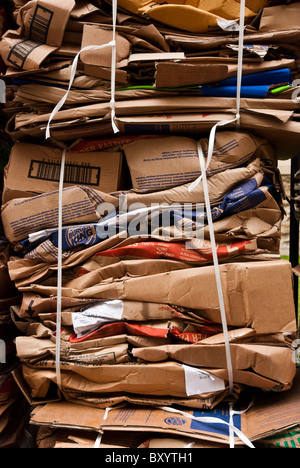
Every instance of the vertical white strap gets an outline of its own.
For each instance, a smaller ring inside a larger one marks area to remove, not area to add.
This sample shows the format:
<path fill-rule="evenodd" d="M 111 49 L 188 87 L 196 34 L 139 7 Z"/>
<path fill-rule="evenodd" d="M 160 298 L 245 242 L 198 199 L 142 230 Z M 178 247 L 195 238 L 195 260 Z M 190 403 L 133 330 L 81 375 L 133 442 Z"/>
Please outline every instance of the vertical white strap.
<path fill-rule="evenodd" d="M 245 0 L 241 0 L 240 11 L 239 49 L 238 56 L 237 90 L 236 105 L 236 117 L 232 120 L 218 122 L 212 129 L 210 133 L 207 159 L 205 167 L 204 157 L 200 142 L 198 142 L 198 152 L 201 168 L 201 176 L 189 187 L 189 191 L 192 192 L 203 179 L 203 184 L 207 214 L 213 257 L 220 307 L 225 345 L 229 385 L 229 390 L 231 394 L 233 390 L 233 371 L 230 348 L 226 312 L 224 301 L 219 265 L 216 245 L 212 218 L 211 213 L 206 171 L 210 165 L 214 150 L 217 128 L 236 123 L 239 128 L 240 122 L 241 96 L 241 90 L 243 71 L 244 27 L 245 29 Z"/>
<path fill-rule="evenodd" d="M 102 430 L 101 433 L 100 431 L 96 440 L 93 448 L 100 448 L 100 447 L 102 440 L 103 434 L 104 434 Z M 103 421 L 106 421 L 108 417 L 109 411 L 110 411 L 114 408 L 109 407 L 107 408 L 106 408 L 104 416 Z"/>
<path fill-rule="evenodd" d="M 240 22 L 239 37 L 238 58 L 238 62 L 237 85 L 237 107 L 236 111 L 237 117 L 237 127 L 241 126 L 240 125 L 241 98 L 241 92 L 243 72 L 243 65 L 244 47 L 245 25 L 245 0 L 241 0 L 240 9 Z"/>
<path fill-rule="evenodd" d="M 99 433 L 94 444 L 94 447 L 92 448 L 100 448 L 102 440 L 103 434 L 103 432 L 99 432 Z"/>
<path fill-rule="evenodd" d="M 116 78 L 116 64 L 117 54 L 116 35 L 117 13 L 117 0 L 113 0 L 112 10 L 113 22 L 113 31 L 112 50 L 112 54 L 111 77 L 111 99 L 110 103 L 111 113 L 111 120 L 114 133 L 120 132 L 116 125 L 115 120 L 116 115 L 115 114 L 115 100 Z"/>
<path fill-rule="evenodd" d="M 224 300 L 218 256 L 212 216 L 211 209 L 205 164 L 203 152 L 199 141 L 197 146 L 199 157 L 202 175 L 203 175 L 203 183 L 205 200 L 208 222 L 211 244 L 214 264 L 215 268 L 215 272 L 217 287 L 218 296 L 219 300 L 225 346 L 226 358 L 228 374 L 229 386 L 229 391 L 231 395 L 233 391 L 234 382 L 233 377 L 233 370 L 230 347 L 229 340 L 229 335 L 227 322 L 226 311 Z"/>
<path fill-rule="evenodd" d="M 61 391 L 61 370 L 60 365 L 61 343 L 61 324 L 62 302 L 62 237 L 63 215 L 63 187 L 64 183 L 65 161 L 66 157 L 67 149 L 65 149 L 62 154 L 59 187 L 59 201 L 58 224 L 58 260 L 57 283 L 57 307 L 56 330 L 56 367 L 57 385 Z"/>
<path fill-rule="evenodd" d="M 63 97 L 56 106 L 52 112 L 49 119 L 46 130 L 46 139 L 49 139 L 51 135 L 50 126 L 52 121 L 56 115 L 58 113 L 65 103 L 72 87 L 76 74 L 79 59 L 82 52 L 89 51 L 94 51 L 103 49 L 108 47 L 112 47 L 112 56 L 111 79 L 111 100 L 110 104 L 111 112 L 111 120 L 114 133 L 120 132 L 115 123 L 115 95 L 116 67 L 116 33 L 117 11 L 117 0 L 113 0 L 113 10 L 112 14 L 113 22 L 113 40 L 106 44 L 99 46 L 88 46 L 80 50 L 80 52 L 76 55 L 71 68 L 70 79 L 68 89 Z"/>

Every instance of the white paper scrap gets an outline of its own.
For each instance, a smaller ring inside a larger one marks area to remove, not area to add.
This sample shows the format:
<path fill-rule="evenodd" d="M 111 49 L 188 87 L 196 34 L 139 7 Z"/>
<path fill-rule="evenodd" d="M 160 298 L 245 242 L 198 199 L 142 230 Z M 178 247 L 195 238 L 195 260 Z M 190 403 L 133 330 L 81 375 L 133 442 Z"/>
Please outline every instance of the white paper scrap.
<path fill-rule="evenodd" d="M 72 313 L 72 319 L 74 331 L 78 338 L 80 338 L 90 333 L 98 328 L 104 323 L 119 321 L 122 319 L 123 313 L 124 308 L 123 301 L 117 300 L 109 301 L 101 302 L 86 309 L 80 312 Z"/>
<path fill-rule="evenodd" d="M 216 377 L 209 373 L 196 368 L 191 367 L 183 365 L 185 373 L 186 389 L 187 396 L 200 395 L 206 393 L 221 391 L 225 390 L 225 381 Z"/>

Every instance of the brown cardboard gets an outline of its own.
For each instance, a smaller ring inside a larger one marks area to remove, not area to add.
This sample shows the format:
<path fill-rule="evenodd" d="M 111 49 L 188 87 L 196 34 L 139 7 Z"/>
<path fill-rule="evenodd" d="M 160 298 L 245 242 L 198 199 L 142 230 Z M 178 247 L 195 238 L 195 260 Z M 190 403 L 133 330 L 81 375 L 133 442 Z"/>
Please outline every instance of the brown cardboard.
<path fill-rule="evenodd" d="M 75 5 L 75 0 L 66 0 L 62 3 L 58 0 L 39 0 L 37 1 L 29 2 L 19 10 L 16 21 L 23 29 L 24 36 L 34 41 L 41 43 L 45 43 L 51 46 L 57 47 L 61 45 L 63 41 L 64 33 L 70 14 Z M 44 32 L 41 26 L 42 19 L 47 26 L 47 30 Z"/>
<path fill-rule="evenodd" d="M 193 345 L 198 353 L 191 352 L 188 346 L 174 345 L 169 348 L 176 348 L 175 352 L 184 363 L 173 361 L 171 355 L 168 361 L 166 355 L 160 363 L 161 350 L 165 347 L 149 348 L 149 355 L 157 358 L 157 362 L 146 362 L 118 364 L 95 363 L 89 364 L 77 362 L 61 361 L 62 376 L 62 389 L 66 395 L 78 392 L 93 394 L 119 394 L 126 393 L 144 396 L 170 397 L 188 400 L 198 398 L 202 399 L 219 394 L 226 395 L 226 382 L 228 378 L 228 373 L 224 345 L 211 346 Z M 293 360 L 293 350 L 287 347 L 270 346 L 255 344 L 232 344 L 231 348 L 234 382 L 239 385 L 274 391 L 286 391 L 291 389 L 296 372 L 296 366 Z M 36 398 L 47 398 L 50 382 L 56 382 L 56 376 L 54 360 L 45 358 L 29 365 L 22 363 L 23 377 L 31 389 L 31 397 Z M 189 361 L 197 361 L 197 366 L 191 365 Z"/>
<path fill-rule="evenodd" d="M 207 84 L 214 83 L 224 80 L 228 77 L 228 66 L 225 64 L 211 64 L 195 65 L 191 64 L 167 62 L 168 63 L 156 63 L 155 68 L 155 87 L 160 88 L 171 88 Z"/>
<path fill-rule="evenodd" d="M 187 120 L 187 123 L 195 122 L 202 114 L 202 118 L 214 124 L 221 120 L 230 120 L 235 117 L 236 103 L 236 99 L 218 98 L 209 98 L 201 96 L 193 96 L 187 95 L 183 97 L 177 95 L 156 98 L 154 97 L 137 99 L 119 100 L 116 104 L 116 115 L 122 121 L 129 118 L 134 123 L 136 118 L 140 116 L 141 122 L 145 122 L 150 127 L 153 123 L 166 122 L 170 121 L 170 127 L 177 117 L 180 123 L 183 114 Z M 259 110 L 264 109 L 267 117 L 270 109 L 270 117 L 275 121 L 283 122 L 276 113 L 276 111 L 286 109 L 291 112 L 284 115 L 284 119 L 293 117 L 292 111 L 297 109 L 297 105 L 291 100 L 286 101 L 273 99 L 242 99 L 241 104 L 242 109 L 255 113 L 256 108 Z M 105 117 L 109 109 L 109 102 L 91 104 L 71 109 L 65 109 L 60 111 L 53 120 L 52 125 L 60 121 L 73 120 L 76 111 L 76 119 L 83 118 L 94 118 Z M 17 130 L 25 126 L 41 125 L 47 123 L 51 114 L 36 115 L 32 113 L 18 113 L 15 118 L 15 129 Z M 199 125 L 204 123 L 199 121 Z M 279 106 L 286 106 L 282 108 Z"/>
<path fill-rule="evenodd" d="M 3 194 L 2 203 L 4 204 L 12 199 L 28 197 L 57 190 L 59 186 L 59 182 L 61 161 L 62 154 L 61 150 L 45 146 L 22 143 L 16 143 L 13 147 L 10 156 L 9 162 L 5 169 Z M 105 193 L 111 193 L 119 190 L 121 177 L 122 165 L 122 156 L 120 152 L 95 152 L 93 153 L 67 153 L 66 159 L 64 187 L 70 187 L 76 185 L 81 185 L 95 189 Z"/>
<path fill-rule="evenodd" d="M 187 137 L 171 136 L 169 137 L 154 138 L 146 142 L 142 141 L 137 141 L 124 146 L 124 151 L 131 176 L 133 188 L 141 192 L 153 192 L 181 185 L 196 180 L 201 174 L 197 144 L 197 140 Z M 208 177 L 229 169 L 239 166 L 253 158 L 260 157 L 267 142 L 242 132 L 225 131 L 216 135 L 215 147 L 211 163 L 207 169 Z M 207 158 L 209 142 L 207 138 L 200 138 L 200 144 Z M 271 159 L 275 160 L 273 149 L 269 145 L 269 151 Z"/>
<path fill-rule="evenodd" d="M 267 8 L 263 10 L 260 23 L 259 32 L 262 33 L 277 31 L 295 30 L 299 29 L 299 24 L 298 20 L 300 13 L 300 7 L 298 3 L 287 5 L 279 5 L 272 7 Z"/>
<path fill-rule="evenodd" d="M 22 39 L 16 31 L 9 31 L 2 36 L 1 45 L 1 57 L 7 66 L 11 66 L 19 70 L 38 70 L 40 66 L 50 54 L 54 52 L 56 48 L 46 44 L 32 43 L 31 41 Z"/>
<path fill-rule="evenodd" d="M 225 5 L 223 1 L 213 0 L 206 4 L 182 1 L 178 1 L 171 3 L 167 2 L 162 4 L 154 4 L 150 1 L 146 0 L 142 1 L 133 0 L 129 2 L 125 0 L 120 0 L 119 7 L 137 15 L 143 16 L 149 19 L 156 21 L 172 28 L 197 33 L 203 33 L 215 30 L 221 30 L 218 20 L 224 19 L 237 21 L 240 16 L 240 8 L 236 1 L 233 0 L 227 1 Z M 246 2 L 245 15 L 247 19 L 254 17 L 256 12 L 262 7 L 269 3 L 264 0 L 254 2 Z M 255 11 L 252 11 L 253 6 L 255 6 Z"/>
<path fill-rule="evenodd" d="M 178 437 L 191 437 L 197 440 L 212 441 L 225 444 L 229 442 L 228 429 L 220 432 L 214 431 L 214 425 L 207 427 L 193 424 L 188 415 L 199 417 L 207 416 L 220 417 L 222 413 L 226 415 L 225 421 L 229 422 L 229 413 L 228 406 L 222 405 L 220 410 L 216 409 L 208 412 L 201 412 L 189 410 L 184 410 L 184 415 L 178 411 L 178 413 L 168 412 L 168 409 L 138 408 L 130 406 L 123 408 L 111 409 L 108 413 L 106 421 L 104 421 L 105 410 L 77 405 L 67 402 L 59 402 L 36 407 L 31 413 L 31 423 L 35 425 L 58 428 L 80 428 L 86 431 L 95 431 L 104 430 L 106 434 L 119 430 L 134 431 L 145 431 Z M 253 441 L 255 446 L 260 447 L 260 441 L 269 436 L 274 436 L 299 425 L 300 418 L 299 409 L 299 372 L 298 372 L 292 389 L 283 393 L 256 394 L 253 406 L 242 414 L 234 419 L 234 423 L 249 440 Z M 237 446 L 242 445 L 241 440 L 236 437 L 235 442 Z M 241 409 L 247 409 L 247 403 Z"/>
<path fill-rule="evenodd" d="M 3 35 L 1 42 L 1 55 L 6 65 L 25 70 L 38 69 L 40 65 L 48 55 L 55 51 L 62 43 L 67 22 L 71 12 L 75 4 L 75 0 L 67 0 L 62 3 L 58 0 L 49 1 L 45 0 L 29 2 L 19 9 L 16 20 L 19 27 L 19 31 L 9 31 Z"/>
<path fill-rule="evenodd" d="M 62 295 L 71 297 L 93 299 L 111 300 L 115 299 L 157 303 L 164 303 L 189 309 L 195 311 L 202 317 L 217 323 L 221 323 L 220 307 L 217 290 L 214 266 L 207 266 L 192 268 L 182 267 L 180 271 L 176 264 L 172 266 L 172 262 L 165 260 L 153 266 L 153 262 L 137 261 L 123 262 L 119 268 L 111 268 L 93 271 L 66 284 L 62 291 Z M 282 260 L 228 263 L 220 265 L 223 292 L 228 326 L 254 329 L 257 334 L 286 333 L 294 334 L 297 329 L 294 304 L 292 271 L 290 263 Z M 21 289 L 28 292 L 33 291 L 43 294 L 57 296 L 56 287 L 32 285 Z M 147 273 L 143 267 L 143 262 L 148 268 Z M 112 269 L 114 280 L 110 281 Z M 158 274 L 159 268 L 164 272 Z M 285 284 L 285 291 L 281 288 Z"/>
<path fill-rule="evenodd" d="M 151 193 L 139 193 L 136 191 L 130 191 L 124 195 L 128 207 L 135 203 L 141 203 L 147 206 L 151 206 L 152 203 L 157 203 L 161 204 L 166 203 L 170 204 L 177 203 L 205 203 L 203 181 L 202 181 L 191 191 L 189 191 L 190 183 L 164 190 Z M 225 195 L 234 187 L 243 181 L 247 180 L 259 173 L 261 165 L 261 161 L 257 159 L 244 167 L 229 169 L 223 171 L 208 178 L 208 187 L 210 196 L 210 200 L 212 204 L 222 200 Z"/>
<path fill-rule="evenodd" d="M 122 116 L 122 106 L 117 101 L 117 125 L 121 133 L 147 133 L 193 135 L 197 134 L 204 135 L 211 131 L 214 125 L 222 121 L 229 121 L 235 119 L 236 115 L 234 111 L 219 113 L 174 113 L 166 108 L 163 98 L 161 101 L 162 107 L 156 110 L 164 113 L 156 115 L 154 109 L 149 109 L 149 114 L 143 115 Z M 278 160 L 285 160 L 298 156 L 299 137 L 300 123 L 296 120 L 285 121 L 288 115 L 281 119 L 277 119 L 276 112 L 263 114 L 249 108 L 241 111 L 241 129 L 272 141 Z M 79 137 L 86 138 L 102 135 L 106 138 L 108 134 L 112 136 L 111 124 L 108 119 L 109 105 L 101 105 L 101 118 L 91 118 L 87 124 L 86 120 L 87 114 L 81 120 L 73 121 L 65 120 L 63 125 L 56 122 L 52 122 L 52 137 L 58 140 L 73 140 Z M 7 131 L 15 138 L 24 138 L 24 136 L 44 136 L 45 125 L 50 115 L 36 117 L 32 115 L 18 114 L 13 121 L 8 122 Z M 85 109 L 90 114 L 95 112 L 99 115 L 99 104 Z M 59 116 L 62 120 L 68 111 L 59 111 Z M 236 124 L 228 124 L 227 129 L 234 129 Z M 290 99 L 290 107 L 296 107 Z M 36 122 L 38 120 L 44 121 L 44 125 Z M 136 102 L 134 102 L 136 113 L 138 109 Z M 129 107 L 126 112 L 129 114 Z"/>
<path fill-rule="evenodd" d="M 300 277 L 300 265 L 296 266 L 298 267 L 293 268 L 293 272 L 294 272 L 296 276 Z"/>
<path fill-rule="evenodd" d="M 82 43 L 81 45 L 82 49 L 89 46 L 101 46 L 111 42 L 113 38 L 113 32 L 109 30 L 106 30 L 96 25 L 92 25 L 86 24 L 83 30 Z M 81 59 L 84 64 L 95 66 L 105 67 L 110 69 L 112 64 L 112 50 L 111 46 L 106 48 L 93 51 L 86 51 L 81 53 Z M 119 68 L 125 64 L 126 66 L 131 48 L 131 43 L 125 38 L 117 33 L 116 38 L 117 49 L 116 67 Z"/>
<path fill-rule="evenodd" d="M 2 206 L 2 210 L 1 215 L 6 237 L 11 243 L 17 242 L 27 237 L 30 233 L 47 228 L 57 228 L 58 222 L 59 191 L 53 191 L 48 193 L 43 194 L 30 198 L 17 198 L 8 202 Z M 93 189 L 81 186 L 73 186 L 63 189 L 62 203 L 63 217 L 63 225 L 69 225 L 95 222 L 99 220 L 100 216 L 97 212 L 97 206 L 105 201 L 109 203 L 116 204 L 117 198 Z"/>

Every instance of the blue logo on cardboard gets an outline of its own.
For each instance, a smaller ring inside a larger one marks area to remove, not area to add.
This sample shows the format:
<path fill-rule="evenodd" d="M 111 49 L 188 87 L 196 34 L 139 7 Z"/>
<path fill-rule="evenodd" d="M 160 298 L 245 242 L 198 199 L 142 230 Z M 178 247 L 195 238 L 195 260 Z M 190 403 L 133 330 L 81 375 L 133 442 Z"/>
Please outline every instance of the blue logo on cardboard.
<path fill-rule="evenodd" d="M 182 426 L 186 424 L 186 421 L 183 419 L 176 417 L 170 417 L 166 419 L 164 421 L 167 425 L 178 426 Z"/>

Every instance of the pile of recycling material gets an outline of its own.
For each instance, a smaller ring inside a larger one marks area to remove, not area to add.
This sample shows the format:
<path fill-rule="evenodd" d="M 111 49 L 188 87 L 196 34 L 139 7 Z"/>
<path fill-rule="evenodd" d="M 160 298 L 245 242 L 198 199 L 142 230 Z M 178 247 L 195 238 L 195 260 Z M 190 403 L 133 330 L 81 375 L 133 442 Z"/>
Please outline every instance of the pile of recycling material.
<path fill-rule="evenodd" d="M 1 214 L 3 229 L 3 269 L 14 299 L 5 308 L 5 318 L 18 330 L 13 341 L 18 364 L 10 374 L 33 410 L 30 423 L 45 429 L 36 439 L 41 446 L 54 445 L 53 430 L 71 428 L 69 416 L 76 413 L 86 421 L 94 413 L 96 424 L 88 430 L 78 443 L 89 447 L 101 442 L 97 433 L 125 429 L 114 417 L 123 405 L 136 417 L 131 421 L 134 432 L 140 431 L 144 415 L 157 415 L 149 431 L 171 433 L 161 420 L 172 419 L 173 411 L 198 422 L 176 436 L 197 439 L 199 444 L 243 444 L 300 424 L 295 418 L 260 431 L 242 431 L 230 423 L 213 436 L 197 426 L 206 412 L 220 422 L 220 408 L 241 404 L 245 396 L 268 393 L 279 400 L 293 392 L 296 375 L 295 350 L 297 331 L 291 263 L 280 258 L 280 242 L 286 195 L 278 165 L 279 159 L 289 159 L 298 154 L 299 142 L 300 47 L 299 2 L 246 0 L 244 29 L 238 1 L 212 1 L 202 9 L 193 2 L 157 3 L 136 0 L 102 1 L 13 0 L 13 17 L 17 28 L 8 30 L 0 40 L 0 53 L 6 68 L 1 77 L 6 84 L 5 132 L 13 142 L 8 163 L 4 169 Z M 151 447 L 153 436 L 134 440 L 139 447 Z M 88 426 L 77 420 L 76 427 L 86 431 Z M 5 286 L 3 301 L 10 301 L 10 294 Z M 251 409 L 247 419 L 248 430 L 252 424 Z M 63 435 L 61 445 L 68 444 Z"/>

